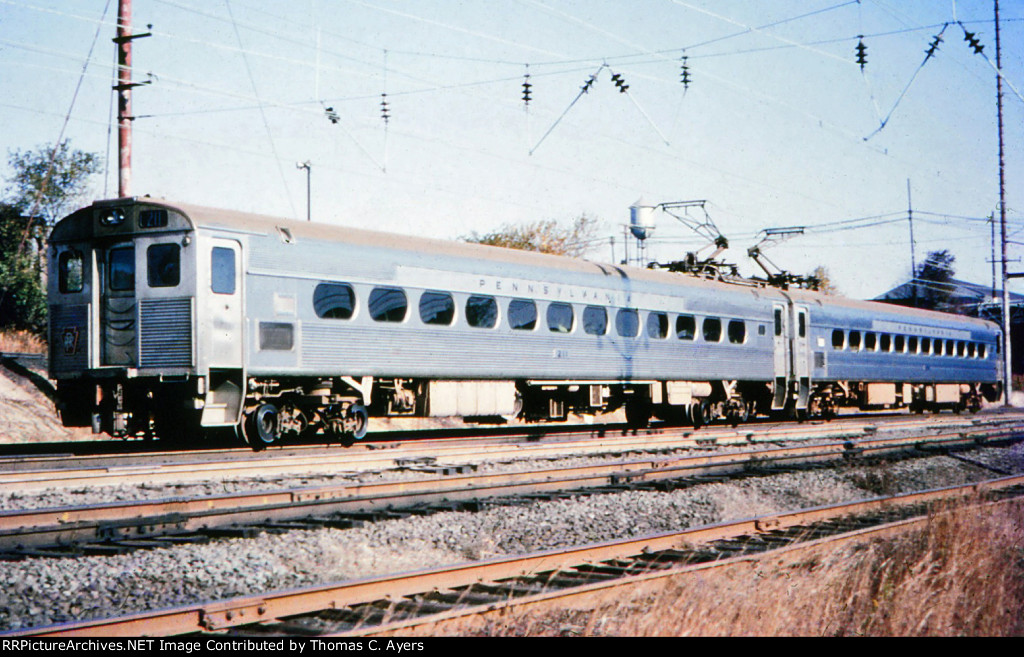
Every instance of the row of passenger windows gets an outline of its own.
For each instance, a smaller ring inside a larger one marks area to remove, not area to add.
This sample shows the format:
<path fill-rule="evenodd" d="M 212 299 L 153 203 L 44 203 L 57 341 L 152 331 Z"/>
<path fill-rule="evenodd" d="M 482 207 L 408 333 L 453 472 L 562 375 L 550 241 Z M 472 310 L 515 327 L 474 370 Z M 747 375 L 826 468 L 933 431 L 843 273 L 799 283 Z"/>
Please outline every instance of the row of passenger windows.
<path fill-rule="evenodd" d="M 356 311 L 356 293 L 351 285 L 340 283 L 319 283 L 314 291 L 313 302 L 315 313 L 321 318 L 347 320 L 352 318 Z M 408 314 L 409 304 L 405 290 L 399 288 L 377 287 L 372 290 L 366 300 L 370 318 L 380 322 L 404 322 Z M 420 295 L 418 309 L 420 320 L 427 325 L 451 326 L 455 323 L 456 305 L 452 293 L 437 291 L 425 291 Z M 494 296 L 472 295 L 467 300 L 463 310 L 466 323 L 474 328 L 495 328 L 499 323 L 499 306 Z M 532 331 L 538 327 L 539 317 L 536 302 L 526 299 L 511 299 L 504 314 L 510 329 Z M 577 324 L 573 305 L 551 301 L 547 306 L 545 318 L 548 331 L 556 333 L 571 333 Z M 609 310 L 602 306 L 586 306 L 582 314 L 582 325 L 584 333 L 598 336 L 608 334 L 610 329 Z M 616 309 L 614 316 L 615 334 L 624 337 L 637 337 L 640 333 L 641 322 L 639 312 L 634 309 Z M 670 315 L 660 312 L 649 312 L 646 319 L 645 332 L 649 338 L 668 339 L 670 328 Z M 675 336 L 682 340 L 694 340 L 698 334 L 698 319 L 692 315 L 676 315 Z M 700 334 L 706 342 L 721 342 L 723 338 L 723 319 L 707 316 L 700 322 Z M 724 334 L 730 343 L 743 344 L 746 340 L 746 326 L 744 320 L 727 320 Z"/>
<path fill-rule="evenodd" d="M 975 358 L 983 359 L 987 357 L 987 344 L 938 338 L 896 335 L 885 333 L 863 332 L 856 330 L 846 331 L 836 328 L 832 334 L 832 347 L 837 350 L 885 352 Z"/>

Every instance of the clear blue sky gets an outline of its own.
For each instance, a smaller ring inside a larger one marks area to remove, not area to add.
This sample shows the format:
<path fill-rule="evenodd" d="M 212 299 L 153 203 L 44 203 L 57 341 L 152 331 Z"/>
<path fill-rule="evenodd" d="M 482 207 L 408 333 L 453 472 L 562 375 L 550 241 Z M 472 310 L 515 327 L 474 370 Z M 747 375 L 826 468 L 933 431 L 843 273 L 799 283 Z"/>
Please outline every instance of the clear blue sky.
<path fill-rule="evenodd" d="M 907 182 L 911 185 L 919 263 L 930 249 L 949 249 L 957 256 L 957 276 L 985 284 L 991 280 L 989 215 L 998 203 L 994 24 L 992 0 L 801 0 L 493 0 L 489 1 L 293 0 L 134 0 L 134 28 L 154 35 L 135 42 L 135 81 L 153 80 L 135 92 L 134 194 L 304 219 L 306 174 L 295 163 L 311 161 L 313 216 L 318 221 L 445 238 L 543 219 L 569 221 L 583 212 L 602 221 L 602 236 L 616 236 L 615 258 L 622 258 L 622 231 L 631 203 L 707 199 L 710 216 L 734 246 L 724 257 L 754 273 L 745 253 L 763 227 L 821 226 L 767 252 L 778 265 L 801 274 L 825 264 L 844 294 L 871 297 L 906 279 L 910 269 Z M 86 70 L 65 133 L 75 147 L 111 156 L 111 173 L 96 178 L 96 198 L 116 196 L 116 129 L 110 129 L 116 0 L 0 0 L 0 148 L 31 149 L 57 140 L 84 66 Z M 1007 194 L 1012 239 L 1024 243 L 1024 111 L 1024 1 L 1001 1 Z M 662 213 L 648 255 L 666 261 L 700 245 L 692 234 Z M 975 32 L 991 64 L 964 41 L 964 29 Z M 526 109 L 520 97 L 525 72 L 531 75 L 533 100 Z M 947 22 L 938 51 L 922 66 L 928 46 Z M 855 51 L 860 34 L 868 51 L 863 73 Z M 592 259 L 611 259 L 607 240 L 591 252 Z M 679 82 L 684 53 L 692 79 L 688 89 Z M 586 79 L 598 73 L 590 92 L 573 103 Z M 381 93 L 387 93 L 391 122 L 381 120 Z M 622 95 L 610 78 L 621 74 L 630 90 Z M 1011 244 L 1010 257 L 1019 258 L 1024 247 Z"/>

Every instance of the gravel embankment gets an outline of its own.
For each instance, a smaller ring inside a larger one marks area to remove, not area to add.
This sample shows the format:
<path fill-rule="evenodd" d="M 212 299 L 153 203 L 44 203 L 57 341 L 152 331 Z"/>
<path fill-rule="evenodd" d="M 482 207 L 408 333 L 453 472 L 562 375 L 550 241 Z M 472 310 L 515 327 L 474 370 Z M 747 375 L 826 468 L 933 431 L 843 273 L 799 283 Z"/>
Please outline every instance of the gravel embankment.
<path fill-rule="evenodd" d="M 78 559 L 34 559 L 0 564 L 0 628 L 13 629 L 205 601 L 213 599 L 426 568 L 457 562 L 647 534 L 890 493 L 965 483 L 994 476 L 989 470 L 948 457 L 932 457 L 883 466 L 804 472 L 694 487 L 669 493 L 629 492 L 536 503 L 525 507 L 497 508 L 478 513 L 447 513 L 382 522 L 349 530 L 324 529 L 217 542 L 198 546 L 181 546 L 116 556 Z M 970 458 L 1013 472 L 1024 472 L 1024 446 L 992 448 L 970 453 Z"/>

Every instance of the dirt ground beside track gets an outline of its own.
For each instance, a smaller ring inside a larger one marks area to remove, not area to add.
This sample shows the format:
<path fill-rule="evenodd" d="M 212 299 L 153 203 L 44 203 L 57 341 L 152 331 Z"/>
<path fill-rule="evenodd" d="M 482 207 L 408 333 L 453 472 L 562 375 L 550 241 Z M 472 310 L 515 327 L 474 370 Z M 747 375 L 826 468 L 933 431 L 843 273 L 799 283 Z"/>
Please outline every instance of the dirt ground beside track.
<path fill-rule="evenodd" d="M 0 365 L 0 443 L 28 443 L 94 439 L 89 428 L 66 428 L 62 426 L 51 398 L 53 385 L 45 378 L 45 374 L 29 368 Z"/>

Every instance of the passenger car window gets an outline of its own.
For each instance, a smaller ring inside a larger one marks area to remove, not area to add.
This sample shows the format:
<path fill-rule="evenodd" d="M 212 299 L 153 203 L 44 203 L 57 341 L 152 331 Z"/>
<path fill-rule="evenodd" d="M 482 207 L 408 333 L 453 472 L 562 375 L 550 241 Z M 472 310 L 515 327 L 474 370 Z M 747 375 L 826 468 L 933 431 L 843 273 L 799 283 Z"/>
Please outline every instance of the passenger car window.
<path fill-rule="evenodd" d="M 374 288 L 369 296 L 368 303 L 370 315 L 375 321 L 384 322 L 401 322 L 405 320 L 407 309 L 407 299 L 404 290 L 397 288 Z"/>
<path fill-rule="evenodd" d="M 606 308 L 595 306 L 589 306 L 584 309 L 583 316 L 583 322 L 584 330 L 587 334 L 596 335 L 605 335 L 607 332 L 607 326 L 608 322 Z"/>
<path fill-rule="evenodd" d="M 781 308 L 774 308 L 774 336 L 781 336 L 783 332 L 783 312 Z"/>
<path fill-rule="evenodd" d="M 647 333 L 648 337 L 658 339 L 664 339 L 667 337 L 669 328 L 668 317 L 665 313 L 651 312 L 647 318 Z"/>
<path fill-rule="evenodd" d="M 134 247 L 118 247 L 110 250 L 108 258 L 109 266 L 108 284 L 111 290 L 120 291 L 129 291 L 134 290 L 135 268 Z"/>
<path fill-rule="evenodd" d="M 496 325 L 498 316 L 498 307 L 494 297 L 478 296 L 470 296 L 466 303 L 465 311 L 467 323 L 472 327 L 481 328 L 492 328 Z"/>
<path fill-rule="evenodd" d="M 881 351 L 886 352 L 890 352 L 892 348 L 892 339 L 890 334 L 881 334 L 880 339 L 880 347 Z"/>
<path fill-rule="evenodd" d="M 180 245 L 172 243 L 150 245 L 147 249 L 147 270 L 148 286 L 153 287 L 176 287 L 180 281 Z"/>
<path fill-rule="evenodd" d="M 834 329 L 832 333 L 832 345 L 834 350 L 840 350 L 844 348 L 845 344 L 845 335 L 843 330 L 838 329 Z"/>
<path fill-rule="evenodd" d="M 211 252 L 211 288 L 214 293 L 221 294 L 234 294 L 236 290 L 236 274 L 235 253 L 233 249 L 222 247 L 214 247 Z"/>
<path fill-rule="evenodd" d="M 681 340 L 694 340 L 696 332 L 696 321 L 693 315 L 681 315 L 677 317 L 676 324 L 676 330 L 677 338 Z"/>
<path fill-rule="evenodd" d="M 855 351 L 859 351 L 861 343 L 861 335 L 860 331 L 850 330 L 848 337 L 848 345 L 850 350 Z"/>
<path fill-rule="evenodd" d="M 619 309 L 616 314 L 616 330 L 619 336 L 626 337 L 636 337 L 639 333 L 639 320 L 638 311 L 631 309 Z"/>
<path fill-rule="evenodd" d="M 73 293 L 82 291 L 84 278 L 83 259 L 82 252 L 70 250 L 61 253 L 59 257 L 59 288 L 61 293 Z"/>
<path fill-rule="evenodd" d="M 905 350 L 905 336 L 901 335 L 896 335 L 894 339 L 894 351 L 898 353 L 903 353 Z"/>
<path fill-rule="evenodd" d="M 440 292 L 425 292 L 420 296 L 419 311 L 421 321 L 426 324 L 437 325 L 450 325 L 454 322 L 455 310 L 455 305 L 451 294 Z"/>
<path fill-rule="evenodd" d="M 909 353 L 913 354 L 917 354 L 919 350 L 919 339 L 915 336 L 911 336 L 908 341 L 908 349 Z"/>
<path fill-rule="evenodd" d="M 323 318 L 348 320 L 352 318 L 355 308 L 355 293 L 351 285 L 339 283 L 319 283 L 314 291 L 314 309 L 318 317 Z"/>
<path fill-rule="evenodd" d="M 508 310 L 508 318 L 509 326 L 514 330 L 532 330 L 536 327 L 537 317 L 537 310 L 536 305 L 532 300 L 514 299 L 509 303 Z"/>
<path fill-rule="evenodd" d="M 745 322 L 741 320 L 730 320 L 727 327 L 727 333 L 730 344 L 743 344 L 745 341 L 746 333 Z"/>
<path fill-rule="evenodd" d="M 875 351 L 877 347 L 877 337 L 875 333 L 871 332 L 866 332 L 864 335 L 864 349 L 866 350 Z"/>
<path fill-rule="evenodd" d="M 547 314 L 547 322 L 550 331 L 558 333 L 568 333 L 572 331 L 573 325 L 574 314 L 571 306 L 563 303 L 552 303 L 548 305 Z"/>
<path fill-rule="evenodd" d="M 721 320 L 717 318 L 705 318 L 702 325 L 702 331 L 703 337 L 706 342 L 720 342 L 722 335 L 722 329 Z"/>

